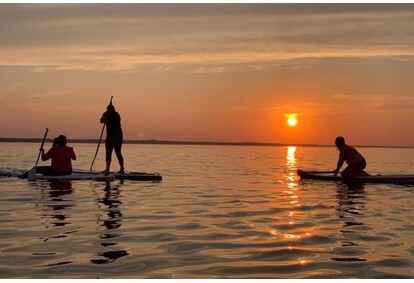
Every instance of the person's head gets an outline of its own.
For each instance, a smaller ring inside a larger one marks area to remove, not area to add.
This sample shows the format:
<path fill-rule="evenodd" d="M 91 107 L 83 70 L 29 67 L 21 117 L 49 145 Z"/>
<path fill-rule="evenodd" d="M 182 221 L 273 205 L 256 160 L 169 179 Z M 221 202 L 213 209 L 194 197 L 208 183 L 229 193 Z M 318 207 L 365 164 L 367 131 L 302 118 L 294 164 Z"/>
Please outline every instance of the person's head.
<path fill-rule="evenodd" d="M 67 140 L 66 136 L 62 135 L 61 135 L 57 137 L 57 145 L 60 146 L 65 146 L 67 144 Z"/>
<path fill-rule="evenodd" d="M 55 147 L 58 146 L 58 138 L 54 138 L 53 142 L 53 146 L 51 147 Z"/>
<path fill-rule="evenodd" d="M 109 104 L 107 107 L 107 111 L 115 111 L 115 106 L 114 108 L 113 104 Z"/>
<path fill-rule="evenodd" d="M 336 147 L 340 149 L 341 148 L 345 145 L 345 140 L 341 135 L 339 138 L 338 136 L 335 140 L 335 143 Z"/>

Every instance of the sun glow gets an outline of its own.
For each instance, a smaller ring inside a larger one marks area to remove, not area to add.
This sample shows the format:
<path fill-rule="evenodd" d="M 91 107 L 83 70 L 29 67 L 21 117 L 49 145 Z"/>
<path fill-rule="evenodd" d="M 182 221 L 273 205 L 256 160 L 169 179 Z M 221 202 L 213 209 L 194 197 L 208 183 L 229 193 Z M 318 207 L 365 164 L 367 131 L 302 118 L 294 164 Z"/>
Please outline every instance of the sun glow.
<path fill-rule="evenodd" d="M 296 118 L 297 114 L 286 114 L 287 120 L 287 124 L 291 127 L 292 127 L 296 126 L 298 122 Z"/>

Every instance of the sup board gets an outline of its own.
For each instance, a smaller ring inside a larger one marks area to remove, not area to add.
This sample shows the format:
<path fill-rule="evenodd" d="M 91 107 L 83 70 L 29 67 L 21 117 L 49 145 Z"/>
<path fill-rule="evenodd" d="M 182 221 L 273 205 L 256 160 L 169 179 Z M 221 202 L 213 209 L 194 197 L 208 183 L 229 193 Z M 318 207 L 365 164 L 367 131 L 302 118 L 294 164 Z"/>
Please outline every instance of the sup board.
<path fill-rule="evenodd" d="M 116 173 L 112 173 L 107 175 L 96 172 L 80 171 L 74 171 L 71 175 L 50 176 L 38 174 L 35 174 L 34 179 L 53 180 L 88 180 L 107 181 L 111 181 L 116 179 L 123 180 L 151 181 L 158 182 L 162 181 L 162 176 L 158 173 L 130 172 L 122 174 Z M 9 168 L 0 168 L 0 176 L 13 177 L 20 177 L 27 171 L 17 169 Z"/>
<path fill-rule="evenodd" d="M 153 173 L 133 172 L 129 172 L 127 173 L 122 174 L 118 173 L 115 173 L 113 174 L 115 178 L 115 179 L 124 180 L 128 180 L 147 181 L 155 181 L 159 182 L 162 181 L 162 176 L 157 172 Z"/>
<path fill-rule="evenodd" d="M 405 184 L 410 185 L 414 184 L 414 174 L 400 175 L 399 174 L 395 175 L 370 175 L 347 177 L 343 177 L 338 175 L 332 177 L 333 173 L 329 173 L 322 171 L 321 172 L 315 171 L 307 171 L 298 169 L 297 174 L 303 179 L 309 179 L 329 181 L 353 182 L 368 183 L 373 183 L 396 184 Z"/>
<path fill-rule="evenodd" d="M 109 176 L 113 176 L 115 179 L 122 180 L 127 180 L 146 181 L 151 181 L 158 182 L 162 181 L 162 176 L 157 172 L 153 173 L 137 172 L 127 172 L 122 174 L 120 173 L 110 173 Z M 76 171 L 71 174 L 76 173 L 88 173 L 90 172 L 84 171 Z M 103 174 L 96 172 L 94 172 L 90 174 L 98 174 L 96 175 Z"/>

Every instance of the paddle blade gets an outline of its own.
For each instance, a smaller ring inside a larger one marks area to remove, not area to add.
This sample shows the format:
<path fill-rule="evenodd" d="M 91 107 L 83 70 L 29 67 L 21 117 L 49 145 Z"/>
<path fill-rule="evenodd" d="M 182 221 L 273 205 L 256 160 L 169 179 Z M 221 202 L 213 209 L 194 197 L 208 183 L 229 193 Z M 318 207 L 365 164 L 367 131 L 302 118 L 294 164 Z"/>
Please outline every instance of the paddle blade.
<path fill-rule="evenodd" d="M 27 176 L 28 180 L 33 180 L 35 179 L 36 171 L 37 167 L 33 167 L 32 169 L 27 172 Z"/>

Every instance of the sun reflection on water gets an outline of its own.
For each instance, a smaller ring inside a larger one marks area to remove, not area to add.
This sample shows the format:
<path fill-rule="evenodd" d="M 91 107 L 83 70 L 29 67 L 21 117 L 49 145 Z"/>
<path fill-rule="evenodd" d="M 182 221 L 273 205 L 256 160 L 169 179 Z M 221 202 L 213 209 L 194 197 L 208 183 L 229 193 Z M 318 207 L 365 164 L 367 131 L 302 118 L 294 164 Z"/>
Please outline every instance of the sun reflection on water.
<path fill-rule="evenodd" d="M 286 166 L 289 168 L 296 168 L 296 160 L 295 156 L 296 150 L 297 148 L 294 146 L 289 146 L 287 149 L 287 153 L 286 160 L 287 158 Z"/>
<path fill-rule="evenodd" d="M 283 192 L 288 200 L 287 202 L 288 214 L 282 223 L 277 223 L 282 226 L 287 226 L 291 227 L 288 232 L 283 231 L 273 228 L 270 229 L 269 233 L 273 236 L 289 242 L 296 241 L 308 237 L 312 235 L 309 231 L 303 231 L 303 228 L 294 229 L 297 226 L 301 224 L 299 223 L 303 220 L 301 213 L 296 210 L 301 207 L 299 186 L 297 182 L 298 178 L 296 173 L 297 169 L 297 160 L 295 156 L 297 148 L 298 147 L 292 146 L 287 147 L 285 168 L 286 166 L 285 181 L 285 188 Z M 303 264 L 309 262 L 304 260 L 299 263 Z M 293 249 L 291 245 L 289 245 L 289 249 Z"/>
<path fill-rule="evenodd" d="M 287 188 L 284 192 L 288 195 L 291 200 L 289 203 L 292 205 L 296 206 L 300 206 L 299 197 L 297 193 L 298 191 L 298 185 L 296 181 L 297 180 L 296 169 L 297 171 L 296 163 L 297 163 L 295 155 L 297 147 L 293 146 L 289 146 L 288 148 L 287 146 L 286 163 L 286 169 L 287 173 L 286 176 L 287 184 Z M 289 213 L 289 217 L 290 217 L 294 214 Z"/>

